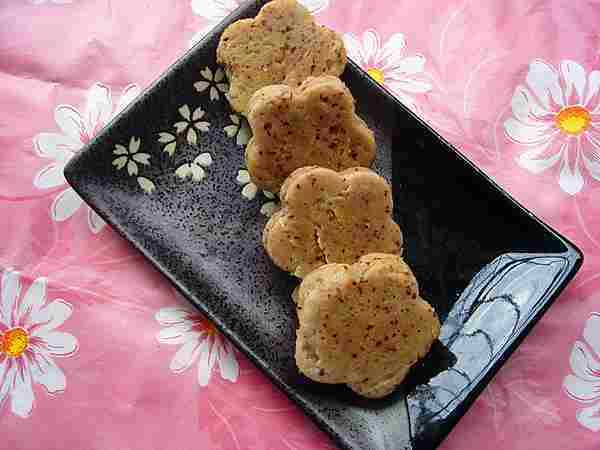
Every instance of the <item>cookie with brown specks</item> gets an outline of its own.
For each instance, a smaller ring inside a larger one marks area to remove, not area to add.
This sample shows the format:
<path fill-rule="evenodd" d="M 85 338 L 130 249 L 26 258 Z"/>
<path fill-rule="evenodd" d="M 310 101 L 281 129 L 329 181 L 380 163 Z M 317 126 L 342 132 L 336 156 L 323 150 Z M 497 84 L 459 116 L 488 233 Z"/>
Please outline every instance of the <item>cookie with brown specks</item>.
<path fill-rule="evenodd" d="M 310 273 L 303 281 L 295 294 L 300 325 L 297 332 L 296 349 L 296 360 L 299 370 L 313 380 L 325 383 L 345 383 L 359 395 L 369 398 L 380 398 L 389 394 L 403 381 L 411 366 L 426 355 L 432 344 L 439 336 L 440 324 L 434 309 L 419 296 L 417 282 L 409 267 L 400 256 L 385 254 L 368 254 L 353 264 L 328 264 Z"/>
<path fill-rule="evenodd" d="M 346 66 L 346 52 L 341 38 L 334 32 L 315 23 L 313 18 L 306 8 L 294 0 L 274 0 L 263 7 L 255 18 L 239 20 L 226 28 L 221 37 L 217 51 L 217 62 L 224 66 L 230 82 L 228 97 L 233 109 L 245 115 L 250 97 L 262 87 L 274 84 L 284 84 L 295 87 L 300 85 L 307 77 L 325 74 L 339 76 Z"/>
<path fill-rule="evenodd" d="M 393 202 L 391 188 L 385 180 L 370 169 L 360 167 L 338 172 L 326 168 L 313 166 L 298 169 L 287 178 L 280 191 L 281 209 L 272 216 L 266 225 L 263 235 L 263 244 L 268 254 L 277 266 L 301 278 L 322 265 L 330 263 L 355 263 L 362 255 L 377 252 L 401 255 L 403 240 L 401 230 L 392 217 Z"/>
<path fill-rule="evenodd" d="M 285 178 L 298 168 L 313 165 L 330 168 L 338 171 L 357 166 L 370 166 L 375 156 L 376 146 L 373 133 L 355 113 L 354 100 L 349 90 L 340 79 L 332 76 L 324 76 L 316 78 L 309 78 L 300 87 L 293 89 L 284 85 L 274 85 L 262 89 L 253 96 L 249 108 L 248 120 L 253 132 L 253 136 L 246 149 L 246 163 L 253 182 L 262 189 L 273 191 L 279 189 Z"/>
<path fill-rule="evenodd" d="M 346 52 L 342 39 L 334 32 L 316 23 L 306 8 L 294 0 L 274 0 L 263 7 L 255 18 L 239 20 L 227 27 L 221 36 L 217 50 L 217 62 L 224 66 L 230 85 L 228 98 L 232 108 L 245 115 L 250 97 L 261 88 L 274 84 L 283 84 L 294 87 L 299 86 L 307 77 L 323 75 L 341 75 L 346 65 Z"/>

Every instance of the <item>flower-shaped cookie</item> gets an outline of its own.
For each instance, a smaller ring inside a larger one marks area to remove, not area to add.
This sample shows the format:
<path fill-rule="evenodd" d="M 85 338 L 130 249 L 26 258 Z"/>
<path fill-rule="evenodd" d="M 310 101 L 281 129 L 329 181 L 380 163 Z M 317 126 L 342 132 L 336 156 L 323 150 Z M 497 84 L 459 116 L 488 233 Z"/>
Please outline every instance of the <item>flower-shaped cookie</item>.
<path fill-rule="evenodd" d="M 376 252 L 400 255 L 402 247 L 402 235 L 399 227 L 392 219 L 392 196 L 389 183 L 368 168 L 352 168 L 339 173 L 322 167 L 306 167 L 297 170 L 286 180 L 280 191 L 282 209 L 273 215 L 266 226 L 263 235 L 263 244 L 268 254 L 277 266 L 301 278 L 320 266 L 329 263 L 354 263 L 363 255 Z"/>
<path fill-rule="evenodd" d="M 315 78 L 309 78 L 299 87 L 294 89 L 283 85 L 274 85 L 262 89 L 253 96 L 249 106 L 248 120 L 254 134 L 246 149 L 246 162 L 253 182 L 263 189 L 277 191 L 287 176 L 300 167 L 316 165 L 340 171 L 351 167 L 370 166 L 375 156 L 376 145 L 373 134 L 366 125 L 355 113 L 354 100 L 350 92 L 341 80 L 331 75 Z"/>
<path fill-rule="evenodd" d="M 338 76 L 342 73 L 346 64 L 346 54 L 342 39 L 334 32 L 315 23 L 308 10 L 294 0 L 274 0 L 263 7 L 255 18 L 239 20 L 231 25 L 223 32 L 217 51 L 217 62 L 224 66 L 230 82 L 228 98 L 234 110 L 246 114 L 248 101 L 255 92 L 261 88 L 273 84 L 300 85 L 307 77 L 328 74 Z"/>
<path fill-rule="evenodd" d="M 347 383 L 352 390 L 365 397 L 379 398 L 389 394 L 402 382 L 411 367 L 428 352 L 432 344 L 439 336 L 440 324 L 435 311 L 427 302 L 420 298 L 416 279 L 408 266 L 400 256 L 374 253 L 362 257 L 354 264 L 328 264 L 314 271 L 305 278 L 295 293 L 299 320 L 296 344 L 296 360 L 299 370 L 313 380 L 325 383 Z"/>

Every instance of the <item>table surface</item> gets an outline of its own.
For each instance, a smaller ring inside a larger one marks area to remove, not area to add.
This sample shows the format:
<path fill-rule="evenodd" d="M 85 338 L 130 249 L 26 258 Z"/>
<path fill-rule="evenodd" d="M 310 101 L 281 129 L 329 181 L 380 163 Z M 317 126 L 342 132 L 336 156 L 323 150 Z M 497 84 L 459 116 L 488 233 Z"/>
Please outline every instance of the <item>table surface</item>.
<path fill-rule="evenodd" d="M 1 0 L 0 13 L 0 263 L 2 274 L 0 305 L 0 447 L 13 449 L 160 450 L 214 449 L 333 449 L 333 444 L 252 365 L 181 299 L 160 275 L 95 215 L 67 185 L 61 172 L 68 160 L 121 108 L 162 73 L 185 50 L 238 4 L 237 0 L 126 1 L 96 0 Z M 445 450 L 491 447 L 497 449 L 597 449 L 600 429 L 600 50 L 600 3 L 596 0 L 378 0 L 302 0 L 320 22 L 343 34 L 349 56 L 398 96 L 525 206 L 576 243 L 585 252 L 585 266 L 441 446 Z M 212 74 L 197 74 L 210 83 Z"/>

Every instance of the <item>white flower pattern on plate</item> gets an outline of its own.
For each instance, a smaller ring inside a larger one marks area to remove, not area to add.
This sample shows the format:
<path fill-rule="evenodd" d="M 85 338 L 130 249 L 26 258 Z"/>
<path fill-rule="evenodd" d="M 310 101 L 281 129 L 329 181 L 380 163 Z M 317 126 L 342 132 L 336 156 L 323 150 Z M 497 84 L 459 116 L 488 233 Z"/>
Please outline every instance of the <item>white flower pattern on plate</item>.
<path fill-rule="evenodd" d="M 190 39 L 190 47 L 197 43 L 207 34 L 221 21 L 242 3 L 238 0 L 192 0 L 191 5 L 193 13 L 208 20 L 207 24 Z M 317 14 L 325 9 L 329 6 L 329 0 L 297 0 L 302 4 L 313 14 Z"/>
<path fill-rule="evenodd" d="M 117 106 L 114 110 L 110 88 L 97 82 L 88 90 L 86 105 L 82 114 L 76 108 L 69 105 L 60 105 L 56 107 L 54 115 L 56 123 L 60 129 L 61 133 L 43 132 L 34 137 L 35 148 L 38 156 L 55 160 L 39 171 L 36 176 L 33 183 L 39 189 L 47 189 L 65 187 L 55 198 L 51 206 L 51 216 L 54 221 L 61 222 L 70 218 L 83 205 L 83 201 L 72 188 L 68 186 L 63 175 L 64 168 L 68 162 L 84 145 L 88 143 L 109 120 L 120 111 L 139 94 L 140 90 L 138 86 L 131 84 L 124 89 Z M 106 224 L 91 208 L 87 207 L 88 226 L 93 233 L 99 233 Z"/>
<path fill-rule="evenodd" d="M 169 156 L 173 156 L 177 147 L 177 141 L 176 143 L 177 138 L 174 134 L 166 132 L 160 132 L 158 140 L 159 143 L 164 144 L 163 151 L 169 154 Z"/>
<path fill-rule="evenodd" d="M 193 86 L 199 93 L 209 90 L 210 101 L 219 100 L 220 96 L 219 92 L 224 93 L 228 92 L 229 87 L 226 81 L 224 81 L 225 75 L 221 68 L 216 69 L 214 73 L 209 67 L 205 67 L 200 73 L 205 80 L 195 82 Z"/>
<path fill-rule="evenodd" d="M 139 152 L 141 142 L 141 138 L 131 137 L 128 146 L 128 148 L 120 144 L 116 144 L 113 154 L 117 156 L 112 162 L 118 172 L 124 167 L 127 166 L 127 172 L 129 176 L 136 176 L 136 180 L 141 189 L 147 193 L 153 193 L 156 187 L 153 181 L 143 176 L 137 176 L 139 172 L 138 163 L 144 165 L 150 165 L 150 161 L 151 155 L 147 153 Z"/>
<path fill-rule="evenodd" d="M 573 347 L 570 358 L 570 364 L 573 374 L 569 374 L 564 380 L 563 386 L 566 393 L 573 399 L 583 404 L 588 405 L 577 411 L 576 418 L 581 425 L 593 431 L 600 431 L 600 313 L 593 313 L 586 322 L 583 333 L 584 341 L 576 341 Z"/>
<path fill-rule="evenodd" d="M 260 211 L 264 216 L 270 217 L 276 212 L 280 209 L 280 205 L 276 202 L 276 196 L 272 193 L 268 191 L 263 191 L 263 195 L 269 200 L 262 205 Z"/>
<path fill-rule="evenodd" d="M 207 132 L 210 126 L 209 122 L 200 120 L 205 116 L 205 111 L 198 107 L 191 113 L 189 106 L 186 104 L 177 109 L 184 121 L 180 121 L 174 124 L 177 134 L 185 133 L 186 138 L 189 144 L 196 145 L 198 141 L 198 132 Z"/>
<path fill-rule="evenodd" d="M 10 396 L 11 412 L 17 416 L 25 418 L 31 414 L 34 403 L 33 384 L 40 384 L 50 394 L 62 393 L 66 388 L 66 378 L 64 373 L 54 362 L 54 357 L 68 357 L 73 355 L 78 347 L 78 341 L 72 334 L 56 330 L 72 315 L 72 307 L 64 301 L 58 299 L 46 304 L 46 288 L 47 282 L 45 278 L 36 278 L 21 298 L 21 288 L 20 273 L 9 269 L 3 272 L 1 284 L 0 325 L 0 405 Z"/>
<path fill-rule="evenodd" d="M 600 181 L 600 71 L 593 71 L 586 75 L 585 69 L 575 61 L 565 60 L 561 62 L 558 70 L 544 61 L 535 60 L 530 63 L 524 86 L 523 84 L 516 87 L 511 104 L 513 116 L 504 121 L 504 128 L 507 135 L 513 142 L 531 148 L 517 157 L 517 164 L 536 175 L 556 165 L 560 165 L 558 180 L 560 188 L 568 194 L 575 195 L 583 189 L 585 181 L 581 171 L 582 163 L 592 179 Z"/>
<path fill-rule="evenodd" d="M 118 156 L 112 163 L 118 171 L 127 165 L 127 171 L 130 176 L 138 175 L 138 168 L 137 164 L 149 165 L 150 155 L 147 153 L 138 152 L 140 147 L 141 140 L 139 138 L 131 137 L 128 148 L 120 144 L 116 144 L 113 154 Z"/>
<path fill-rule="evenodd" d="M 405 54 L 406 44 L 405 36 L 401 33 L 394 33 L 382 47 L 378 33 L 374 30 L 370 29 L 363 32 L 362 41 L 352 33 L 346 33 L 343 37 L 348 56 L 366 71 L 377 82 L 387 87 L 409 108 L 416 109 L 416 105 L 413 95 L 429 92 L 432 88 L 430 78 L 425 72 L 426 59 L 423 55 L 417 54 L 408 56 Z"/>
<path fill-rule="evenodd" d="M 236 137 L 236 142 L 238 146 L 245 146 L 248 142 L 250 138 L 252 133 L 248 124 L 245 118 L 239 116 L 231 113 L 230 117 L 232 124 L 224 127 L 224 130 L 227 136 L 231 138 Z"/>
<path fill-rule="evenodd" d="M 211 165 L 213 161 L 211 155 L 208 153 L 202 153 L 195 158 L 191 163 L 187 163 L 183 164 L 176 169 L 175 174 L 180 178 L 184 180 L 189 177 L 194 181 L 200 181 L 204 179 L 206 175 L 205 169 Z"/>
<path fill-rule="evenodd" d="M 175 373 L 180 373 L 185 371 L 197 362 L 197 379 L 200 386 L 207 386 L 210 380 L 214 366 L 218 365 L 221 377 L 225 380 L 236 382 L 239 375 L 239 367 L 233 346 L 217 331 L 213 324 L 198 313 L 182 307 L 163 307 L 155 315 L 156 319 L 163 327 L 156 337 L 159 343 L 181 346 L 173 357 L 169 366 L 171 371 Z"/>
<path fill-rule="evenodd" d="M 246 169 L 240 169 L 236 178 L 236 180 L 242 187 L 241 195 L 246 199 L 250 201 L 255 199 L 258 192 L 258 188 L 251 180 L 249 173 Z M 260 213 L 268 217 L 269 217 L 280 208 L 276 201 L 276 197 L 272 192 L 266 191 L 262 191 L 264 196 L 269 200 L 261 206 Z"/>
<path fill-rule="evenodd" d="M 137 177 L 137 182 L 141 189 L 145 192 L 149 194 L 153 193 L 156 189 L 155 183 L 151 180 L 147 178 L 143 177 Z"/>

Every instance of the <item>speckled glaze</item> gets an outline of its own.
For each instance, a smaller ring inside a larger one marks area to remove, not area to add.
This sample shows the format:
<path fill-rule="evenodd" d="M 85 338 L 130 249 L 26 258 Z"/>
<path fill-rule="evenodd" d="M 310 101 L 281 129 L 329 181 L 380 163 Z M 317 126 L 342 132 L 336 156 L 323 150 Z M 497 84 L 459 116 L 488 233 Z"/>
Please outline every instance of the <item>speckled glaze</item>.
<path fill-rule="evenodd" d="M 378 148 L 374 169 L 394 184 L 395 216 L 405 235 L 405 254 L 420 283 L 422 295 L 433 304 L 443 323 L 442 336 L 426 359 L 413 369 L 407 381 L 391 397 L 378 401 L 362 400 L 345 388 L 313 383 L 298 374 L 294 360 L 296 317 L 290 294 L 299 282 L 276 268 L 269 260 L 261 245 L 261 232 L 267 219 L 259 213 L 260 204 L 244 202 L 235 178 L 237 168 L 244 166 L 243 150 L 223 132 L 232 112 L 224 99 L 208 102 L 192 89 L 202 67 L 215 67 L 215 52 L 219 37 L 228 22 L 255 15 L 263 2 L 249 2 L 208 35 L 70 162 L 64 173 L 71 184 L 96 211 L 158 267 L 216 325 L 341 446 L 350 449 L 433 449 L 439 444 L 504 361 L 577 271 L 582 261 L 580 251 L 524 210 L 456 151 L 351 63 L 342 77 L 356 97 L 357 112 L 375 132 Z M 199 136 L 197 144 L 181 143 L 172 157 L 157 140 L 158 133 L 171 127 L 182 104 L 203 108 L 210 119 L 210 131 Z M 115 144 L 128 143 L 133 135 L 141 139 L 143 151 L 151 155 L 152 164 L 142 173 L 155 184 L 153 193 L 145 193 L 133 177 L 123 176 L 113 165 Z M 179 178 L 174 170 L 204 151 L 211 154 L 213 162 L 201 184 Z M 430 160 L 435 153 L 435 166 Z"/>

